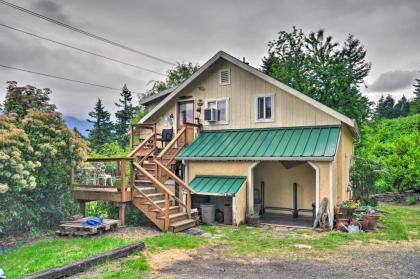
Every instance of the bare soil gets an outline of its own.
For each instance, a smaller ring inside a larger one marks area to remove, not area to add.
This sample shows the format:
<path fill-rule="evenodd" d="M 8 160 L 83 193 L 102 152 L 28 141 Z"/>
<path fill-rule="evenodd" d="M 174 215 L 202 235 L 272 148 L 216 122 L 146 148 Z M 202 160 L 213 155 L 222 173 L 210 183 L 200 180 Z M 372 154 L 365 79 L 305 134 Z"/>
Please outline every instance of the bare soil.
<path fill-rule="evenodd" d="M 164 264 L 160 266 L 151 263 L 154 271 L 150 274 L 152 278 L 274 278 L 420 278 L 420 241 L 395 243 L 381 242 L 367 245 L 355 244 L 335 251 L 319 255 L 314 252 L 306 253 L 305 257 L 298 258 L 294 255 L 277 257 L 244 257 L 234 256 L 227 252 L 228 247 L 223 245 L 203 247 L 194 251 L 177 252 L 178 258 L 168 251 L 163 254 L 157 254 L 152 257 L 163 260 Z"/>

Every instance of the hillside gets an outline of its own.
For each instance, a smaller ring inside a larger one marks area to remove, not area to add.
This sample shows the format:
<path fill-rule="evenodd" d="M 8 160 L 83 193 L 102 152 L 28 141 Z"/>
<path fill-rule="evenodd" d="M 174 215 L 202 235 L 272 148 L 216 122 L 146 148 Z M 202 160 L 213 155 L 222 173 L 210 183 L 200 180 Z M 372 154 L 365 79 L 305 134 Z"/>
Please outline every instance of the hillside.
<path fill-rule="evenodd" d="M 380 178 L 377 182 L 377 190 L 380 191 L 413 189 L 420 190 L 420 131 L 420 114 L 393 119 L 382 119 L 366 124 L 362 128 L 362 138 L 361 142 L 357 147 L 356 153 L 360 156 L 365 156 L 374 159 L 382 164 L 383 168 L 380 174 Z"/>
<path fill-rule="evenodd" d="M 70 129 L 77 128 L 77 129 L 84 137 L 88 136 L 88 132 L 87 130 L 91 128 L 91 124 L 86 120 L 75 118 L 77 117 L 68 116 L 64 116 L 64 119 L 67 125 Z"/>

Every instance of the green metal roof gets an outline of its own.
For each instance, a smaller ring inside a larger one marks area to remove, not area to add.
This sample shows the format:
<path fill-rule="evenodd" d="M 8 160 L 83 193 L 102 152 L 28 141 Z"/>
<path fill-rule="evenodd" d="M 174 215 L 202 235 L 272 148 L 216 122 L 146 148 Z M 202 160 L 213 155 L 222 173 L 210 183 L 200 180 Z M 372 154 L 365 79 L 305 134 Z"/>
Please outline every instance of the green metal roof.
<path fill-rule="evenodd" d="M 197 175 L 189 184 L 196 192 L 201 193 L 207 193 L 225 195 L 232 195 L 236 194 L 244 183 L 247 177 L 239 176 L 221 176 Z"/>
<path fill-rule="evenodd" d="M 237 159 L 292 158 L 290 159 L 298 158 L 302 159 L 307 158 L 330 158 L 335 156 L 340 130 L 340 125 L 329 125 L 327 126 L 313 126 L 270 128 L 246 129 L 224 130 L 204 130 L 200 134 L 193 142 L 178 154 L 177 159 L 183 159 L 187 160 L 202 159 L 212 160 L 223 159 Z"/>

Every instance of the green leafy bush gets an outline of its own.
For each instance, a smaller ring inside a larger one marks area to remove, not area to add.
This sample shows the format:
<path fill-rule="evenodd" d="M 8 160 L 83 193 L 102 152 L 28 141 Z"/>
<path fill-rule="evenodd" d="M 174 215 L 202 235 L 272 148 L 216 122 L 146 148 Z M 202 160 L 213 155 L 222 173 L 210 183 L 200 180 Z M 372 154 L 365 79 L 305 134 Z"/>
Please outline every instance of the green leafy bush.
<path fill-rule="evenodd" d="M 420 190 L 420 155 L 420 114 L 394 119 L 382 119 L 363 125 L 361 142 L 357 147 L 356 152 L 357 156 L 361 156 L 373 161 L 381 163 L 381 171 L 375 183 L 375 192 L 415 189 L 413 190 Z"/>

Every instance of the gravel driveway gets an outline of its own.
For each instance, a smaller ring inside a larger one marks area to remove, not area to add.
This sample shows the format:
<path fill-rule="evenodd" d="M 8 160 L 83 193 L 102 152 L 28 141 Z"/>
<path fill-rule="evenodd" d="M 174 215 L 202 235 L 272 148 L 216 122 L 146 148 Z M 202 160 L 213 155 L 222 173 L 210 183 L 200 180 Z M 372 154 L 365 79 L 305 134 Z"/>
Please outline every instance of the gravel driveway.
<path fill-rule="evenodd" d="M 364 247 L 351 247 L 336 251 L 326 257 L 322 256 L 318 257 L 314 253 L 301 259 L 290 260 L 286 257 L 240 257 L 226 256 L 226 247 L 220 246 L 212 246 L 198 249 L 186 260 L 172 262 L 167 266 L 156 269 L 152 274 L 152 278 L 274 278 L 420 278 L 420 243 L 404 245 L 395 244 L 391 245 L 379 245 Z"/>

